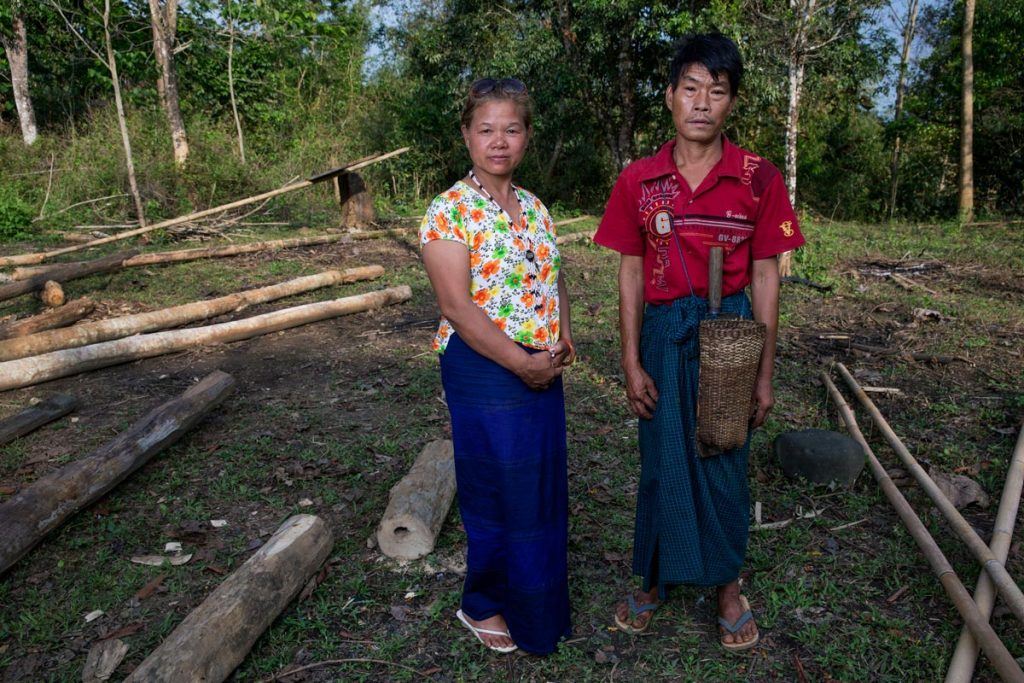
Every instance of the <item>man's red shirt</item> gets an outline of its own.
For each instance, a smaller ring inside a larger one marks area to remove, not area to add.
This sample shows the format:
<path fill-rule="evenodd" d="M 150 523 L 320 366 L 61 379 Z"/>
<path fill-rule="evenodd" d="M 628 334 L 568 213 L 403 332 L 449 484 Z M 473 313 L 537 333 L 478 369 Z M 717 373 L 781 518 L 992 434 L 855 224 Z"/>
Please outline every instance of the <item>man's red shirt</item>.
<path fill-rule="evenodd" d="M 623 170 L 615 184 L 594 241 L 626 255 L 644 256 L 645 302 L 663 304 L 692 293 L 685 274 L 689 274 L 693 294 L 707 298 L 709 247 L 724 246 L 723 297 L 743 290 L 751 282 L 752 260 L 770 258 L 805 244 L 780 173 L 770 162 L 734 145 L 722 135 L 723 155 L 694 192 L 674 165 L 674 139 L 663 145 L 655 155 L 638 160 Z M 685 256 L 685 270 L 681 267 L 680 252 Z"/>

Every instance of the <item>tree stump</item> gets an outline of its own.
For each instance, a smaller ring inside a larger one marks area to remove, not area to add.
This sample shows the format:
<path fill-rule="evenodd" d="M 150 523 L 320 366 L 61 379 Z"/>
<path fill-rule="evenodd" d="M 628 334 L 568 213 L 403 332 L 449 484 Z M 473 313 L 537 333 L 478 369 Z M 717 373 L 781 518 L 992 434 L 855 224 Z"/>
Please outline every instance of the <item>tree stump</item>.
<path fill-rule="evenodd" d="M 348 229 L 361 229 L 377 220 L 372 198 L 361 176 L 354 172 L 348 172 L 336 177 L 336 187 L 341 207 L 341 227 Z"/>
<path fill-rule="evenodd" d="M 243 660 L 255 642 L 300 591 L 329 555 L 333 542 L 330 530 L 320 518 L 310 515 L 297 515 L 287 519 L 268 542 L 225 580 L 125 679 L 125 683 L 201 681 L 205 683 L 217 683 L 226 679 Z"/>
<path fill-rule="evenodd" d="M 0 505 L 0 576 L 68 517 L 100 498 L 157 454 L 175 442 L 205 415 L 221 403 L 234 386 L 235 380 L 225 372 L 215 371 L 180 396 L 152 410 L 128 429 L 95 451 L 41 478 Z"/>
<path fill-rule="evenodd" d="M 452 442 L 448 440 L 438 440 L 427 444 L 406 476 L 399 481 L 391 490 L 388 504 L 377 531 L 378 546 L 385 555 L 400 560 L 412 560 L 420 558 L 432 552 L 438 535 L 456 492 L 456 484 Z"/>

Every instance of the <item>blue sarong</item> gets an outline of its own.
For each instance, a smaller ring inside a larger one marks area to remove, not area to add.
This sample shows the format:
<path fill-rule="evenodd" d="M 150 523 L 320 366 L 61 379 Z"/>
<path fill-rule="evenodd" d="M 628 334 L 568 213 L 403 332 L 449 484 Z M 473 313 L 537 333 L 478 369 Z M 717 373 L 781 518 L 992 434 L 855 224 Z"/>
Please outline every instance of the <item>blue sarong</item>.
<path fill-rule="evenodd" d="M 719 586 L 737 579 L 745 557 L 749 531 L 749 494 L 747 472 L 750 437 L 744 446 L 706 459 L 698 455 L 696 441 L 696 413 L 699 366 L 698 326 L 707 315 L 707 301 L 693 295 L 662 305 L 646 306 L 641 333 L 641 357 L 643 368 L 651 376 L 660 395 L 652 419 L 639 420 L 639 438 L 642 461 L 638 493 L 634 545 L 633 574 L 643 577 L 644 591 L 657 584 L 661 600 L 671 585 Z M 752 317 L 751 305 L 743 292 L 723 298 L 721 311 L 748 319 Z"/>
<path fill-rule="evenodd" d="M 566 429 L 563 388 L 560 378 L 545 391 L 530 390 L 516 375 L 471 349 L 454 333 L 441 357 L 441 376 L 451 417 L 459 507 L 468 540 L 467 569 L 461 607 L 473 620 L 482 620 L 499 613 L 505 617 L 512 638 L 522 650 L 540 655 L 555 651 L 558 641 L 571 633 L 567 570 L 568 500 Z"/>

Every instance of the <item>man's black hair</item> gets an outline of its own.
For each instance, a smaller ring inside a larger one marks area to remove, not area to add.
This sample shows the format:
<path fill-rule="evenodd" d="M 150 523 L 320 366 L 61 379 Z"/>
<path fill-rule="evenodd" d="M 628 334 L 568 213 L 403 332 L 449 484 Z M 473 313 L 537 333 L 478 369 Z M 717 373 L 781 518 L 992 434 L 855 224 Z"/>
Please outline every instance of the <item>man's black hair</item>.
<path fill-rule="evenodd" d="M 716 80 L 726 76 L 729 83 L 731 96 L 735 97 L 738 93 L 743 71 L 742 59 L 737 46 L 731 39 L 720 33 L 715 32 L 704 34 L 689 34 L 678 43 L 670 68 L 670 86 L 674 88 L 678 85 L 679 79 L 689 65 L 698 63 L 703 65 Z"/>

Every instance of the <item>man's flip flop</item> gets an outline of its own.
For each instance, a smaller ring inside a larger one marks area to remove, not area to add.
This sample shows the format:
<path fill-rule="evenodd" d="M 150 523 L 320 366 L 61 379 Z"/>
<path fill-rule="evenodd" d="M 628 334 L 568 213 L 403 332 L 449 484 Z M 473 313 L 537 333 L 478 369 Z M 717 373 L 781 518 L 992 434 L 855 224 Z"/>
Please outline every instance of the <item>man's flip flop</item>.
<path fill-rule="evenodd" d="M 637 618 L 641 614 L 648 612 L 655 612 L 660 606 L 660 602 L 647 603 L 640 605 L 637 603 L 633 594 L 626 595 L 626 602 L 629 609 L 629 623 L 625 622 L 620 619 L 616 612 L 614 620 L 617 627 L 622 631 L 628 634 L 636 635 L 645 632 L 649 626 L 653 616 L 646 621 L 642 627 L 638 628 L 631 625 Z"/>
<path fill-rule="evenodd" d="M 731 623 L 721 617 L 718 618 L 718 624 L 730 634 L 734 635 L 741 630 L 743 626 L 753 619 L 751 608 L 745 596 L 741 595 L 740 598 L 741 605 L 745 611 L 741 615 L 736 621 Z M 747 650 L 755 646 L 759 642 L 760 634 L 759 631 L 751 640 L 739 643 L 727 643 L 720 638 L 720 642 L 723 648 L 732 652 L 739 652 Z M 721 634 L 722 638 L 726 634 Z"/>
<path fill-rule="evenodd" d="M 511 638 L 509 631 L 499 631 L 480 628 L 475 627 L 470 623 L 461 609 L 456 611 L 456 615 L 460 622 L 467 627 L 482 644 L 490 650 L 500 653 L 509 653 L 518 649 L 517 645 L 507 646 L 492 646 L 487 644 L 485 640 L 481 637 L 481 634 L 503 636 Z"/>

